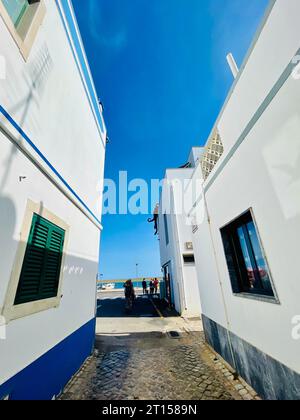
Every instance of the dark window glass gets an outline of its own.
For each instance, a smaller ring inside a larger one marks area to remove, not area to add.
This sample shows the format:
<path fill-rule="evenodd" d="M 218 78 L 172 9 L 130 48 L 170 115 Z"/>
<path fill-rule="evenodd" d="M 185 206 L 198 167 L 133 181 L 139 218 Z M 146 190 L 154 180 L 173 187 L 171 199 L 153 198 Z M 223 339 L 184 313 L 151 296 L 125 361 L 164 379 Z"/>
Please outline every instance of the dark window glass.
<path fill-rule="evenodd" d="M 251 293 L 261 295 L 274 296 L 269 271 L 260 242 L 258 234 L 250 211 L 245 214 L 221 230 L 222 239 L 228 268 L 231 281 L 232 287 L 234 293 Z"/>
<path fill-rule="evenodd" d="M 195 262 L 195 260 L 194 255 L 190 254 L 191 255 L 186 254 L 188 255 L 183 255 L 184 263 L 187 264 L 194 264 Z"/>

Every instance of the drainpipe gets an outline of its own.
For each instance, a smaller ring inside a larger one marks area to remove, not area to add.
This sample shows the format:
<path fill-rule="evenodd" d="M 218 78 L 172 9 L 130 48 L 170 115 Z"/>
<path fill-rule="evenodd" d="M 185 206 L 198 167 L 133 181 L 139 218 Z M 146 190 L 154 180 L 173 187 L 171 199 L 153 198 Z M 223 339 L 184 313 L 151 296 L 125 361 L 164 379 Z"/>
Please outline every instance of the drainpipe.
<path fill-rule="evenodd" d="M 225 314 L 227 328 L 226 329 L 229 346 L 230 351 L 233 363 L 233 367 L 235 371 L 234 374 L 234 379 L 238 379 L 237 365 L 236 360 L 234 353 L 233 348 L 231 337 L 229 332 L 231 329 L 229 314 L 229 313 L 226 302 L 224 290 L 219 266 L 217 256 L 216 248 L 214 242 L 211 225 L 211 220 L 205 193 L 204 188 L 203 189 L 203 196 L 205 205 L 205 209 L 207 214 L 207 220 L 208 222 L 211 241 L 213 248 L 214 257 L 216 265 L 218 277 L 222 298 L 223 305 Z"/>

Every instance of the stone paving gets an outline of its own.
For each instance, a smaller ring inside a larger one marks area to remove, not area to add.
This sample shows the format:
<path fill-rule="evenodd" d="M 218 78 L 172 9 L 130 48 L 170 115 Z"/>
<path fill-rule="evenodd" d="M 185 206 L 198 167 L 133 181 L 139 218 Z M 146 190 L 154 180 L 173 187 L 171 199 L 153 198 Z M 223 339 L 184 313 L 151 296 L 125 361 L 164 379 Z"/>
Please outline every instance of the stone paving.
<path fill-rule="evenodd" d="M 180 338 L 172 339 L 165 326 L 161 331 L 149 332 L 144 332 L 142 327 L 150 321 L 136 318 L 136 332 L 125 333 L 128 322 L 124 319 L 115 321 L 115 329 L 119 329 L 120 333 L 109 334 L 98 331 L 97 336 L 95 353 L 85 364 L 81 371 L 72 380 L 61 397 L 64 400 L 153 400 L 157 401 L 174 400 L 260 400 L 257 395 L 243 380 L 234 378 L 230 367 L 217 355 L 210 348 L 205 341 L 202 330 L 195 331 L 195 322 L 190 322 L 181 318 L 176 318 L 177 330 L 180 334 Z M 156 325 L 161 325 L 158 317 Z M 174 328 L 174 318 L 170 324 Z"/>
<path fill-rule="evenodd" d="M 163 337 L 155 336 L 144 338 L 144 346 L 134 344 L 127 339 L 119 338 L 120 348 L 116 348 L 111 337 L 105 339 L 108 346 L 112 345 L 112 348 L 104 352 L 97 351 L 87 362 L 82 370 L 69 385 L 61 398 L 69 400 L 208 400 L 247 400 L 258 399 L 256 393 L 244 383 L 239 380 L 234 380 L 233 374 L 226 366 L 208 347 L 204 342 L 203 333 L 191 334 L 183 333 L 181 339 L 172 339 L 167 335 Z"/>

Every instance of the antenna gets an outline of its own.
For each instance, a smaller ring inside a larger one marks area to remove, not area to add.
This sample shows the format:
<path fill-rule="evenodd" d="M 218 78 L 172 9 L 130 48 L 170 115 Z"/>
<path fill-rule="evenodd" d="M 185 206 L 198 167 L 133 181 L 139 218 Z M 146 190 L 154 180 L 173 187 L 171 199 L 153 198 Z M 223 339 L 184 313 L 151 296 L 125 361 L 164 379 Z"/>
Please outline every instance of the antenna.
<path fill-rule="evenodd" d="M 232 53 L 229 53 L 226 58 L 229 66 L 234 78 L 238 77 L 239 69 L 234 58 Z"/>

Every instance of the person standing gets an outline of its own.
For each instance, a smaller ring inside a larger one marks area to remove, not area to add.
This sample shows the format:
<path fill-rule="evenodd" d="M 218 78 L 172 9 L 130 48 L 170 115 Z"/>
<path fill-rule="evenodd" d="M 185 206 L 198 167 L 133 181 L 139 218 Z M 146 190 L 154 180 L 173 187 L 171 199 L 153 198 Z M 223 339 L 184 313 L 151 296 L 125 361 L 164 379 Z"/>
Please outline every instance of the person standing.
<path fill-rule="evenodd" d="M 152 280 L 151 279 L 150 283 L 149 287 L 150 285 L 150 294 L 153 295 L 154 293 L 154 284 Z"/>
<path fill-rule="evenodd" d="M 154 285 L 154 291 L 156 295 L 158 292 L 158 288 L 159 282 L 157 278 L 155 278 L 153 283 Z"/>
<path fill-rule="evenodd" d="M 144 295 L 147 294 L 147 283 L 145 279 L 143 279 L 142 285 L 143 289 L 143 293 Z"/>
<path fill-rule="evenodd" d="M 135 292 L 132 281 L 131 280 L 127 280 L 124 284 L 124 291 L 126 302 L 125 308 L 130 310 L 132 309 L 133 303 L 135 299 Z"/>

